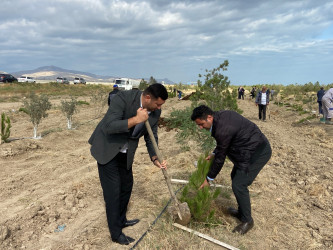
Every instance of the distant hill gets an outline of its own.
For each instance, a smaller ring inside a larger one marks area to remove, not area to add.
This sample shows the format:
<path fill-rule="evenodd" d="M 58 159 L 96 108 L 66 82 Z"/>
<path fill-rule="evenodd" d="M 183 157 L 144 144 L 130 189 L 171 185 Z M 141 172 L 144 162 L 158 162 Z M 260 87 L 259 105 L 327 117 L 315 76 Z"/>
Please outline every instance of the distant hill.
<path fill-rule="evenodd" d="M 69 80 L 71 81 L 76 77 L 80 77 L 85 78 L 86 81 L 93 81 L 114 82 L 114 80 L 119 77 L 111 76 L 106 76 L 93 74 L 91 73 L 65 69 L 50 65 L 52 66 L 45 66 L 32 70 L 24 70 L 16 72 L 14 72 L 10 73 L 16 77 L 20 77 L 22 75 L 28 75 L 40 80 L 46 80 L 55 81 L 57 77 L 65 77 Z M 155 79 L 159 82 L 165 81 L 164 82 L 164 83 L 169 84 L 175 84 L 170 80 L 166 78 L 164 79 Z M 149 78 L 145 78 L 143 79 L 148 80 Z M 123 76 L 121 77 L 125 77 L 127 76 Z"/>
<path fill-rule="evenodd" d="M 32 70 L 26 70 L 10 73 L 16 77 L 18 77 L 22 75 L 28 75 L 40 80 L 53 80 L 55 81 L 57 77 L 65 77 L 69 79 L 69 80 L 73 80 L 76 77 L 82 77 L 84 78 L 88 81 L 114 81 L 115 77 L 110 76 L 106 76 L 96 75 L 91 73 L 72 70 L 64 69 L 59 67 L 53 66 L 45 66 Z"/>

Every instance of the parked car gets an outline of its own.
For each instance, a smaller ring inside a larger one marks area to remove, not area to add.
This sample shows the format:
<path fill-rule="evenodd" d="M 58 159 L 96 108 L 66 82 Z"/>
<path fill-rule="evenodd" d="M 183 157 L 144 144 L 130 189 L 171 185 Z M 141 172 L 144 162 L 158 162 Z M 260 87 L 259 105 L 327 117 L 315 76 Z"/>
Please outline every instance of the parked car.
<path fill-rule="evenodd" d="M 81 84 L 79 83 L 83 84 L 86 84 L 86 82 L 84 78 L 80 78 L 76 77 L 74 80 L 74 84 Z"/>
<path fill-rule="evenodd" d="M 58 77 L 56 80 L 58 83 L 69 84 L 69 80 L 68 82 L 67 78 L 62 77 Z"/>
<path fill-rule="evenodd" d="M 22 76 L 18 78 L 18 82 L 21 82 L 34 83 L 36 82 L 34 78 L 32 77 L 26 76 Z"/>
<path fill-rule="evenodd" d="M 2 74 L 4 73 L 0 74 L 0 82 L 8 83 L 9 82 L 13 82 L 17 81 L 17 78 L 16 78 L 10 74 Z"/>

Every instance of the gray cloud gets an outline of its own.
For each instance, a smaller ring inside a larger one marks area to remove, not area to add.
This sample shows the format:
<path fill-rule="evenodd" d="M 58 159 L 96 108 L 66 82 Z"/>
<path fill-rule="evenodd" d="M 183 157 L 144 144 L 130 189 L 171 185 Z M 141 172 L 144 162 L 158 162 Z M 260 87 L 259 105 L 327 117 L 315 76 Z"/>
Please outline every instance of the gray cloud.
<path fill-rule="evenodd" d="M 6 9 L 0 17 L 0 34 L 6 34 L 6 39 L 0 40 L 0 70 L 9 72 L 49 65 L 99 74 L 138 77 L 145 77 L 168 78 L 177 82 L 196 81 L 201 69 L 212 68 L 217 66 L 226 59 L 230 60 L 229 77 L 232 83 L 279 82 L 287 84 L 297 82 L 302 83 L 319 80 L 325 83 L 332 83 L 329 74 L 332 63 L 329 59 L 332 55 L 332 41 L 333 35 L 326 31 L 333 26 L 333 1 L 266 1 L 262 0 L 240 1 L 123 1 L 91 0 L 55 0 L 51 1 L 33 0 L 29 1 L 21 0 L 3 0 L 2 9 Z M 293 68 L 292 73 L 285 69 L 286 64 Z M 317 71 L 308 71 L 308 68 L 321 69 Z M 321 34 L 326 30 L 325 37 Z M 313 66 L 315 60 L 317 67 Z M 293 72 L 299 72 L 296 76 Z"/>

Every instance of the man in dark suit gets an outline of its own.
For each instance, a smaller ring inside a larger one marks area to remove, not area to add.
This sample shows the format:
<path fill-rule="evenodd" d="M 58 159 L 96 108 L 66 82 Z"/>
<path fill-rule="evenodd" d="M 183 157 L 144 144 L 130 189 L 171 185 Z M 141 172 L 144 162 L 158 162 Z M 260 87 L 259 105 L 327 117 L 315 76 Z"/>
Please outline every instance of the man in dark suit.
<path fill-rule="evenodd" d="M 211 130 L 211 136 L 215 138 L 216 142 L 216 147 L 213 153 L 206 158 L 208 160 L 214 158 L 213 162 L 207 175 L 205 180 L 199 188 L 209 186 L 222 169 L 226 156 L 234 165 L 231 175 L 232 183 L 232 188 L 238 204 L 238 209 L 230 208 L 228 210 L 231 215 L 239 219 L 241 222 L 233 231 L 241 234 L 245 234 L 255 225 L 251 213 L 251 206 L 248 188 L 252 183 L 261 170 L 269 160 L 272 153 L 270 144 L 266 137 L 254 123 L 234 111 L 224 110 L 213 112 L 208 106 L 202 105 L 193 110 L 191 118 L 201 129 Z"/>
<path fill-rule="evenodd" d="M 158 139 L 157 134 L 158 122 L 161 112 L 161 107 L 165 102 L 168 97 L 167 89 L 161 84 L 152 84 L 142 92 L 136 89 L 120 92 L 112 98 L 108 111 L 104 117 L 97 126 L 89 140 L 91 147 L 91 154 L 97 160 L 99 175 L 104 197 L 108 224 L 112 240 L 117 243 L 126 245 L 135 241 L 132 237 L 127 236 L 122 233 L 122 228 L 134 225 L 140 221 L 138 219 L 130 220 L 126 218 L 127 207 L 132 191 L 133 181 L 132 166 L 136 149 L 137 149 L 140 137 L 144 135 L 148 152 L 153 163 L 160 168 L 166 168 L 166 162 L 159 163 L 154 148 L 144 124 L 145 121 L 148 120 L 153 132 L 156 142 Z"/>

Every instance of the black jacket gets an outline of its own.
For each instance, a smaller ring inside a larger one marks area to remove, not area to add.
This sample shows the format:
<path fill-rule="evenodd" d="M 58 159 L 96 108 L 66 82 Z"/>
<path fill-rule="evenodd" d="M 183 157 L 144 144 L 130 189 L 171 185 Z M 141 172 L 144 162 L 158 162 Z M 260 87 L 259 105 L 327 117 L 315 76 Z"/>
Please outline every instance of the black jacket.
<path fill-rule="evenodd" d="M 221 170 L 225 160 L 226 156 L 233 162 L 235 167 L 246 171 L 248 172 L 252 156 L 259 146 L 268 141 L 264 134 L 260 130 L 257 125 L 235 112 L 227 110 L 220 110 L 222 111 L 215 112 L 213 116 L 214 117 L 212 129 L 212 135 L 215 139 L 217 145 L 214 151 L 215 157 L 212 165 L 208 173 L 208 177 L 214 179 Z"/>
<path fill-rule="evenodd" d="M 119 92 L 119 89 L 115 89 L 109 93 L 108 100 L 108 106 L 110 106 L 110 102 L 113 97 Z"/>
<path fill-rule="evenodd" d="M 322 97 L 325 95 L 325 91 L 321 89 L 321 91 L 320 89 L 317 93 L 317 102 L 318 102 L 322 101 Z"/>

